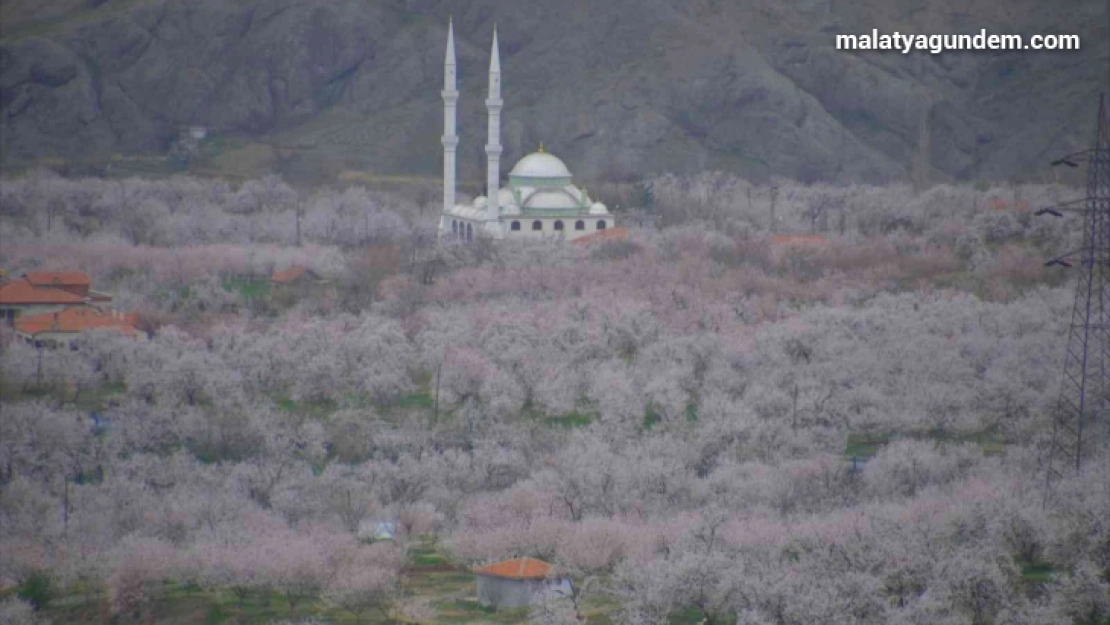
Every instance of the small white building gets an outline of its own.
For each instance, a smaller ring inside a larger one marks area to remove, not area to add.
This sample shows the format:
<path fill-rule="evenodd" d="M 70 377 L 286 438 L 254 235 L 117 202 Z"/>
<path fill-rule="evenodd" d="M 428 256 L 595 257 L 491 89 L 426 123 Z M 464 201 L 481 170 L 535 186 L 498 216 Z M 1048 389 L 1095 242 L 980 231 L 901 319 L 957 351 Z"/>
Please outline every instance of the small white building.
<path fill-rule="evenodd" d="M 488 115 L 487 164 L 487 196 L 479 196 L 471 204 L 457 205 L 455 199 L 457 134 L 456 129 L 456 106 L 458 98 L 453 28 L 449 25 L 445 65 L 445 85 L 441 94 L 444 101 L 444 134 L 441 141 L 444 149 L 444 203 L 438 231 L 441 237 L 470 241 L 476 236 L 487 236 L 497 239 L 525 239 L 558 238 L 571 240 L 611 228 L 615 225 L 614 218 L 605 205 L 590 198 L 585 190 L 574 185 L 571 172 L 560 159 L 546 152 L 542 144 L 537 151 L 523 157 L 510 171 L 508 186 L 501 189 L 500 162 L 502 147 L 500 143 L 501 79 L 497 34 L 494 30 L 489 73 Z"/>
<path fill-rule="evenodd" d="M 362 540 L 371 542 L 390 541 L 396 539 L 397 529 L 397 522 L 393 520 L 382 520 L 368 519 L 362 521 L 359 526 L 358 536 Z"/>

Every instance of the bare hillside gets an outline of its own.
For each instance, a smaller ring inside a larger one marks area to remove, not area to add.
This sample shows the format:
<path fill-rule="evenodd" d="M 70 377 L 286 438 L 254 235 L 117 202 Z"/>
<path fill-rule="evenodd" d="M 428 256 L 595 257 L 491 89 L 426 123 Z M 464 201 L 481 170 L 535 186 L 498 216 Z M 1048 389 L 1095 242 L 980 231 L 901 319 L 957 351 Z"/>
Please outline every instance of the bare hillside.
<path fill-rule="evenodd" d="M 259 169 L 336 173 L 350 168 L 382 174 L 437 175 L 440 157 L 442 56 L 448 14 L 455 17 L 462 79 L 460 110 L 462 175 L 476 179 L 485 129 L 483 93 L 490 35 L 495 21 L 500 28 L 505 84 L 504 139 L 509 163 L 544 141 L 586 179 L 723 169 L 754 178 L 785 176 L 804 180 L 883 181 L 907 177 L 926 116 L 933 179 L 1039 178 L 1046 156 L 1086 145 L 1093 125 L 1096 94 L 1110 82 L 1107 5 L 1103 0 L 1071 0 L 1067 3 L 881 0 L 731 3 L 718 0 L 630 0 L 524 3 L 505 0 L 336 0 L 325 3 L 290 0 L 136 0 L 28 2 L 5 1 L 0 39 L 0 103 L 3 109 L 2 158 L 8 165 L 53 158 L 165 153 L 184 124 L 211 128 L 210 167 L 253 164 Z M 915 33 L 1079 34 L 1084 48 L 1077 52 L 844 53 L 833 48 L 835 34 L 871 31 Z"/>

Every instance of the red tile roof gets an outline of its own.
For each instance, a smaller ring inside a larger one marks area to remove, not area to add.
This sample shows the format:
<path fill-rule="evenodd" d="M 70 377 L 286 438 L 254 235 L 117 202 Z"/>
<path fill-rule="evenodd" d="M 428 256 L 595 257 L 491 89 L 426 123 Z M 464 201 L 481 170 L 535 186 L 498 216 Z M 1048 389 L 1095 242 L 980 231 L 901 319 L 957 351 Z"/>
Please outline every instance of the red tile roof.
<path fill-rule="evenodd" d="M 1022 212 L 1028 212 L 1031 207 L 1028 201 L 1009 201 L 998 199 L 993 199 L 988 202 L 989 208 L 993 210 L 1014 210 Z"/>
<path fill-rule="evenodd" d="M 791 245 L 823 245 L 826 241 L 824 236 L 820 235 L 783 234 L 772 235 L 772 243 L 780 245 L 784 244 Z"/>
<path fill-rule="evenodd" d="M 44 332 L 77 333 L 100 328 L 116 328 L 128 336 L 135 335 L 138 321 L 138 313 L 101 312 L 92 308 L 78 307 L 66 309 L 56 313 L 47 313 L 17 318 L 14 323 L 15 329 L 20 332 L 34 336 Z"/>
<path fill-rule="evenodd" d="M 90 279 L 85 272 L 29 272 L 23 275 L 29 282 L 37 287 L 66 286 L 79 286 L 88 287 L 91 283 Z"/>
<path fill-rule="evenodd" d="M 540 560 L 525 557 L 521 558 L 508 560 L 493 564 L 477 569 L 475 573 L 513 579 L 545 579 L 551 572 L 554 566 Z"/>
<path fill-rule="evenodd" d="M 306 267 L 300 266 L 294 266 L 282 271 L 274 273 L 271 279 L 273 283 L 281 284 L 295 282 L 305 275 L 308 271 Z"/>
<path fill-rule="evenodd" d="M 573 239 L 571 243 L 590 243 L 599 241 L 622 240 L 626 240 L 629 233 L 628 229 L 623 227 L 615 227 L 606 230 L 600 231 Z"/>
<path fill-rule="evenodd" d="M 84 303 L 84 298 L 80 295 L 54 288 L 36 287 L 26 279 L 16 279 L 0 285 L 0 305 L 39 304 L 79 304 Z"/>

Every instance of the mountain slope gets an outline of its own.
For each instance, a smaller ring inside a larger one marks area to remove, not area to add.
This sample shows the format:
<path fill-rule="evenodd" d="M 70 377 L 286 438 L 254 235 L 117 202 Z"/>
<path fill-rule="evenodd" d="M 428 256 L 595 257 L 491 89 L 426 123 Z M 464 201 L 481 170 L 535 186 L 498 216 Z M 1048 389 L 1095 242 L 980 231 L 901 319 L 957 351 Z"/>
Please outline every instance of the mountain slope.
<path fill-rule="evenodd" d="M 1110 18 L 1105 0 L 978 2 L 971 0 L 805 0 L 800 2 L 699 0 L 565 0 L 543 4 L 501 0 L 234 0 L 7 0 L 0 35 L 0 105 L 3 109 L 2 158 L 8 164 L 44 157 L 166 152 L 182 125 L 202 125 L 240 145 L 277 144 L 265 166 L 297 165 L 333 172 L 345 169 L 436 176 L 440 166 L 442 57 L 448 13 L 455 17 L 460 69 L 460 165 L 463 178 L 479 178 L 485 130 L 484 94 L 490 32 L 496 20 L 503 50 L 505 167 L 543 141 L 585 179 L 724 168 L 755 177 L 786 176 L 805 180 L 882 181 L 907 177 L 926 118 L 933 180 L 1040 176 L 1046 156 L 1085 146 L 1092 131 L 1097 91 L 1110 87 Z M 871 31 L 915 33 L 1080 34 L 1085 47 L 1077 52 L 865 52 L 849 53 L 833 50 L 834 34 Z"/>

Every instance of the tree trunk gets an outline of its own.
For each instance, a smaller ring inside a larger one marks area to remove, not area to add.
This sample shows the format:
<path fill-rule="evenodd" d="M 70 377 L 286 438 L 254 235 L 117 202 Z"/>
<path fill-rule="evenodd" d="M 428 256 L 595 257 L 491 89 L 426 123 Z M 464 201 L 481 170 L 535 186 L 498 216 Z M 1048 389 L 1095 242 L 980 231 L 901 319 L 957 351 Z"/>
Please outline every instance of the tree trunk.
<path fill-rule="evenodd" d="M 799 387 L 796 382 L 791 395 L 792 397 L 793 406 L 792 413 L 792 432 L 796 434 L 797 430 L 798 408 Z"/>
<path fill-rule="evenodd" d="M 434 399 L 434 405 L 433 424 L 438 424 L 439 398 L 440 380 L 441 376 L 442 362 L 437 365 Z"/>
<path fill-rule="evenodd" d="M 296 231 L 295 242 L 297 247 L 301 247 L 302 243 L 301 230 L 301 225 L 303 214 L 303 209 L 299 204 L 296 210 Z"/>

